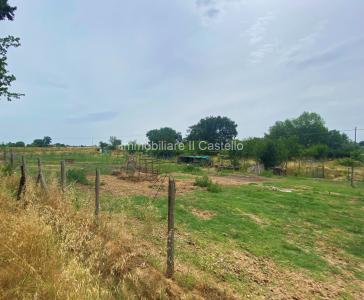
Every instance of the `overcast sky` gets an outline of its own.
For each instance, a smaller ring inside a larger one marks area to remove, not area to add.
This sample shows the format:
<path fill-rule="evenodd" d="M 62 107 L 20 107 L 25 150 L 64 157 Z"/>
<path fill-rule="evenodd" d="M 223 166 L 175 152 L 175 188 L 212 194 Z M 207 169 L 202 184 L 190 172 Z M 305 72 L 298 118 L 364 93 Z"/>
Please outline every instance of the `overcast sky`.
<path fill-rule="evenodd" d="M 29 141 L 49 134 L 57 142 L 73 144 L 91 144 L 115 134 L 125 142 L 134 139 L 144 142 L 146 130 L 168 126 L 174 128 L 185 135 L 187 128 L 203 117 L 214 115 L 228 116 L 238 124 L 239 137 L 261 136 L 275 121 L 295 117 L 305 111 L 313 111 L 322 114 L 330 129 L 364 128 L 364 1 L 358 0 L 152 0 L 109 0 L 105 1 L 83 0 L 46 1 L 42 0 L 22 1 L 9 0 L 10 4 L 18 6 L 14 22 L 1 22 L 0 35 L 12 34 L 21 37 L 22 46 L 9 52 L 9 68 L 18 78 L 13 90 L 27 94 L 22 99 L 12 102 L 0 101 L 0 141 L 19 140 Z M 364 140 L 364 131 L 359 131 L 359 140 Z"/>

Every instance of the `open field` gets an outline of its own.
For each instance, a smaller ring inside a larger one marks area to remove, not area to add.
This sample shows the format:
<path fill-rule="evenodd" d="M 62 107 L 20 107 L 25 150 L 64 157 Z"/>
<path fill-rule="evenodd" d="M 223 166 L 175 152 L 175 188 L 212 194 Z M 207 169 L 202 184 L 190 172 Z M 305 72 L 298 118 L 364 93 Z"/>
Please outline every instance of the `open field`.
<path fill-rule="evenodd" d="M 200 299 L 364 299 L 364 183 L 357 182 L 355 188 L 351 188 L 349 182 L 295 177 L 262 177 L 234 172 L 218 172 L 212 169 L 192 168 L 171 163 L 161 165 L 164 172 L 169 171 L 176 181 L 177 193 L 176 211 L 175 274 L 173 280 L 164 279 L 167 206 L 166 196 L 167 182 L 163 177 L 156 184 L 149 181 L 131 182 L 111 175 L 113 169 L 124 161 L 123 156 L 106 156 L 87 153 L 53 154 L 38 153 L 27 157 L 30 176 L 35 176 L 35 158 L 41 156 L 52 191 L 48 197 L 30 183 L 24 199 L 17 203 L 14 198 L 19 178 L 17 173 L 9 177 L 1 177 L 2 236 L 0 270 L 0 294 L 7 298 L 31 298 L 37 293 L 41 299 L 58 298 L 99 299 L 140 298 L 163 299 L 167 298 Z M 67 168 L 86 168 L 88 181 L 93 183 L 95 167 L 101 167 L 101 225 L 95 227 L 92 215 L 93 207 L 93 185 L 69 184 L 65 197 L 60 195 L 55 182 L 51 183 L 58 171 L 59 159 L 75 159 Z M 221 188 L 216 193 L 194 185 L 195 178 L 206 175 Z"/>

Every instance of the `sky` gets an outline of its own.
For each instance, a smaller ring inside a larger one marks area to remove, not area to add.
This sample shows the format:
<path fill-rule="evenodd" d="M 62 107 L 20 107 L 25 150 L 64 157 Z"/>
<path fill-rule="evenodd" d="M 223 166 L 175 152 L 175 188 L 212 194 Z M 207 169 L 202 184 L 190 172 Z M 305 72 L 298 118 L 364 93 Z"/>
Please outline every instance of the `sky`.
<path fill-rule="evenodd" d="M 73 144 L 95 144 L 116 135 L 125 143 L 131 140 L 145 141 L 145 133 L 153 128 L 171 127 L 185 135 L 189 126 L 208 116 L 227 116 L 238 124 L 239 138 L 263 135 L 275 121 L 299 116 L 303 111 L 317 112 L 323 117 L 330 129 L 349 130 L 355 127 L 364 128 L 363 108 L 364 102 L 364 1 L 358 0 L 137 0 L 21 1 L 9 0 L 9 4 L 18 6 L 14 22 L 2 21 L 0 25 L 0 37 L 10 34 L 21 37 L 21 47 L 9 50 L 9 70 L 18 78 L 12 90 L 27 94 L 22 99 L 9 102 L 0 99 L 0 142 L 23 140 L 28 143 L 37 138 L 51 136 L 54 142 Z M 364 131 L 358 131 L 358 139 L 364 141 Z"/>

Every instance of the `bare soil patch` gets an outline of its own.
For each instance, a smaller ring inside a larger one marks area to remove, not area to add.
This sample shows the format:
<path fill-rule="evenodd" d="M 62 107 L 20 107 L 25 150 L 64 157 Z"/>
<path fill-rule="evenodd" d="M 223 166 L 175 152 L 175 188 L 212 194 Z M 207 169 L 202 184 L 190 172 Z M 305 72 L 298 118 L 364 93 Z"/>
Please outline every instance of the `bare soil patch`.
<path fill-rule="evenodd" d="M 192 214 L 199 218 L 204 220 L 208 220 L 212 218 L 212 217 L 216 215 L 215 213 L 211 211 L 201 210 L 194 208 L 193 207 L 192 212 L 191 210 Z"/>
<path fill-rule="evenodd" d="M 269 181 L 267 180 L 269 179 L 257 176 L 248 176 L 237 174 L 228 174 L 230 175 L 223 176 L 219 176 L 213 175 L 209 176 L 212 181 L 218 184 L 222 185 L 231 186 L 235 186 L 253 183 L 257 183 L 265 181 Z"/>
<path fill-rule="evenodd" d="M 153 181 L 134 181 L 123 179 L 113 175 L 103 175 L 101 181 L 101 191 L 108 192 L 116 196 L 124 196 L 141 195 L 149 197 L 153 197 L 158 196 L 165 194 L 168 188 L 168 177 L 162 177 L 157 180 Z M 176 191 L 177 195 L 178 195 L 193 191 L 195 187 L 193 184 L 194 181 L 190 179 L 184 180 L 177 179 L 176 182 Z M 93 181 L 93 177 L 91 176 L 87 178 L 91 181 Z"/>

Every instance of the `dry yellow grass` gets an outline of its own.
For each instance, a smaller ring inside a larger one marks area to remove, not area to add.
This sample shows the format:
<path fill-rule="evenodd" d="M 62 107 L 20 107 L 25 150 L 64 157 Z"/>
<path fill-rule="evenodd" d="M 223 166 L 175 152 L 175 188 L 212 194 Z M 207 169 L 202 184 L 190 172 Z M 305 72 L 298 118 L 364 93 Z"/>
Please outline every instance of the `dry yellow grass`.
<path fill-rule="evenodd" d="M 165 279 L 163 268 L 164 255 L 143 240 L 139 240 L 132 227 L 133 220 L 129 220 L 126 216 L 118 214 L 100 215 L 98 221 L 93 217 L 91 204 L 89 209 L 76 210 L 72 202 L 78 196 L 71 187 L 63 196 L 54 181 L 49 187 L 49 194 L 45 194 L 29 180 L 24 198 L 16 202 L 14 195 L 19 179 L 14 176 L 0 178 L 0 299 L 206 299 L 210 291 L 222 299 L 233 299 L 227 294 L 209 286 L 206 281 L 196 284 L 196 288 L 190 289 L 178 283 L 190 270 L 178 275 L 177 280 Z M 85 193 L 83 201 L 89 202 L 93 200 Z M 129 224 L 127 230 L 125 223 Z"/>

